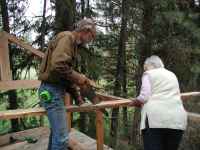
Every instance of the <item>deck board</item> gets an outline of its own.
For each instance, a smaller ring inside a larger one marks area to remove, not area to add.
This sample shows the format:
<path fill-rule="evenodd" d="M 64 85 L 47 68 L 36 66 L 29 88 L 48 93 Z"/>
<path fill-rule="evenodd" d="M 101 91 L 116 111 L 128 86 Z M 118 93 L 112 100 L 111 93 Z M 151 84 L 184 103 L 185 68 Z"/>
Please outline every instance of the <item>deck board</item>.
<path fill-rule="evenodd" d="M 15 133 L 8 134 L 3 136 L 0 136 L 0 145 L 4 145 L 5 146 L 0 146 L 0 149 L 3 150 L 45 150 L 47 149 L 49 133 L 49 129 L 45 127 L 41 127 L 39 128 L 31 129 Z M 69 147 L 73 149 L 74 150 L 96 150 L 96 140 L 95 140 L 80 132 L 74 129 L 72 129 L 70 133 Z M 36 143 L 32 144 L 25 142 L 27 141 L 23 141 L 13 144 L 8 144 L 9 140 L 9 139 L 11 136 L 17 139 L 23 139 L 23 137 L 27 137 L 28 136 L 33 137 L 38 139 L 38 141 Z M 105 145 L 104 146 L 104 150 L 112 150 L 112 149 Z"/>

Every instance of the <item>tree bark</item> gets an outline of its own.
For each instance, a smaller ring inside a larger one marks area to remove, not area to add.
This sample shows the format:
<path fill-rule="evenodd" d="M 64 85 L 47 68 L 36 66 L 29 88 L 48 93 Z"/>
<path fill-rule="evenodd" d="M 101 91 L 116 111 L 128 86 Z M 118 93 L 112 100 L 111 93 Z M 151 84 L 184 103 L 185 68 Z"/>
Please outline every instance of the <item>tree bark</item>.
<path fill-rule="evenodd" d="M 121 23 L 120 36 L 118 49 L 117 60 L 117 68 L 115 85 L 114 90 L 114 95 L 117 96 L 126 96 L 127 92 L 126 87 L 126 50 L 127 32 L 127 23 L 128 5 L 128 0 L 123 0 L 122 3 L 122 16 Z M 112 110 L 111 130 L 110 134 L 112 138 L 110 145 L 114 148 L 117 147 L 118 128 L 118 124 L 119 110 L 120 109 L 116 108 Z"/>
<path fill-rule="evenodd" d="M 84 18 L 85 16 L 85 0 L 81 0 L 81 17 Z"/>
<path fill-rule="evenodd" d="M 56 33 L 67 30 L 68 31 L 69 31 L 73 30 L 73 26 L 75 14 L 74 9 L 75 11 L 75 1 L 73 0 L 56 0 L 55 6 L 56 8 L 55 25 L 55 31 Z"/>
<path fill-rule="evenodd" d="M 153 12 L 153 5 L 151 1 L 147 0 L 143 0 L 143 7 L 144 5 L 143 11 L 142 28 L 142 32 L 143 38 L 140 38 L 138 45 L 139 49 L 139 64 L 136 75 L 135 79 L 136 81 L 137 92 L 139 95 L 139 92 L 141 84 L 141 80 L 143 69 L 143 64 L 146 58 L 152 55 L 152 30 Z M 141 148 L 141 138 L 139 129 L 140 123 L 140 109 L 138 109 L 136 108 L 133 118 L 133 122 L 131 139 L 130 143 L 132 143 L 135 147 L 137 149 Z"/>
<path fill-rule="evenodd" d="M 45 43 L 45 39 L 46 25 L 46 5 L 47 1 L 45 0 L 44 0 L 43 9 L 42 21 L 41 28 L 41 36 L 40 45 L 40 49 L 43 50 L 44 48 Z"/>

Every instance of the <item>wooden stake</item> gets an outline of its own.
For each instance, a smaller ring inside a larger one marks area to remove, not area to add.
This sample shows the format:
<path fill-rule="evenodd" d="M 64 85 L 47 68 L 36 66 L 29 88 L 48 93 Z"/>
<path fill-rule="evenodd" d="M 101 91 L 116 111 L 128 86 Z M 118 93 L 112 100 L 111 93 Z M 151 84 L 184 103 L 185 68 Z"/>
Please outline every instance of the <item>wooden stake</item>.
<path fill-rule="evenodd" d="M 96 131 L 97 145 L 97 150 L 103 150 L 104 140 L 104 132 L 103 117 L 103 113 L 101 111 L 97 110 L 96 113 Z"/>
<path fill-rule="evenodd" d="M 71 128 L 71 112 L 67 112 L 66 119 L 67 117 L 67 122 L 68 132 L 70 132 Z M 66 108 L 68 106 L 70 106 L 70 102 L 71 104 L 70 99 L 71 98 L 69 94 L 66 93 L 65 98 L 65 104 Z"/>
<path fill-rule="evenodd" d="M 8 39 L 5 32 L 1 32 L 0 35 L 0 80 L 4 81 L 8 80 L 12 80 L 12 74 L 10 68 L 9 52 L 8 43 Z"/>

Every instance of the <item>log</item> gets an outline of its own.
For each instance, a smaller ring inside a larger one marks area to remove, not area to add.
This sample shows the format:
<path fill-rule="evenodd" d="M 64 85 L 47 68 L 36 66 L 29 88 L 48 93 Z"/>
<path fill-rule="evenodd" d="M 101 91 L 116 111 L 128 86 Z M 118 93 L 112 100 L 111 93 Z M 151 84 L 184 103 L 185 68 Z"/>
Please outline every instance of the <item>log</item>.
<path fill-rule="evenodd" d="M 9 41 L 10 42 L 14 43 L 27 50 L 39 57 L 43 58 L 44 57 L 44 53 L 39 50 L 38 50 L 34 48 L 30 45 L 21 40 L 20 40 L 16 37 L 13 35 L 9 35 L 11 34 L 6 33 L 7 36 Z"/>
<path fill-rule="evenodd" d="M 189 120 L 196 122 L 200 122 L 200 114 L 189 112 L 188 111 Z"/>
<path fill-rule="evenodd" d="M 10 68 L 9 52 L 8 44 L 8 40 L 6 32 L 1 32 L 0 35 L 0 80 L 12 80 L 12 74 Z"/>
<path fill-rule="evenodd" d="M 12 110 L 0 111 L 0 120 L 3 119 L 10 119 L 19 118 L 27 116 L 34 116 L 45 115 L 46 113 L 45 109 L 41 107 L 37 108 L 21 109 Z M 117 107 L 126 106 L 130 103 L 130 99 L 129 101 L 124 101 L 123 103 L 123 100 L 118 100 L 114 101 L 102 102 L 100 104 L 88 106 L 80 106 L 82 107 L 74 106 L 70 106 L 66 107 L 68 113 L 69 112 L 76 112 L 93 111 L 98 110 L 102 108 L 110 108 Z M 189 117 L 195 118 L 199 120 L 200 120 L 200 115 L 198 114 L 196 115 L 195 113 L 191 114 L 189 112 Z"/>
<path fill-rule="evenodd" d="M 0 91 L 3 90 L 5 91 L 10 90 L 21 89 L 25 89 L 38 88 L 41 82 L 38 80 L 12 80 L 8 81 L 1 81 L 0 84 Z"/>
<path fill-rule="evenodd" d="M 96 111 L 96 134 L 97 146 L 97 150 L 103 150 L 104 140 L 104 128 L 103 117 L 103 113 L 100 111 Z"/>

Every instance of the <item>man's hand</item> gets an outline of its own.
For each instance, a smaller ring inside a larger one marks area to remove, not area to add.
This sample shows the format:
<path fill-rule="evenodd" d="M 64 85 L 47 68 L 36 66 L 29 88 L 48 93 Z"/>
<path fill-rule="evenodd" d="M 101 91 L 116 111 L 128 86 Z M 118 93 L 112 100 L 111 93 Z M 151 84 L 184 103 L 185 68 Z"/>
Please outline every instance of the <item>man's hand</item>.
<path fill-rule="evenodd" d="M 89 86 L 96 87 L 96 83 L 88 78 L 83 74 L 80 74 L 79 85 L 81 86 L 85 86 L 83 85 Z"/>
<path fill-rule="evenodd" d="M 90 84 L 90 80 L 84 75 L 73 70 L 71 74 L 68 76 L 68 80 L 72 81 L 74 83 L 79 86 L 83 85 L 84 84 Z"/>
<path fill-rule="evenodd" d="M 78 81 L 77 85 L 78 84 L 79 85 L 83 85 L 88 83 L 88 79 L 85 75 L 81 74 L 80 75 Z"/>

